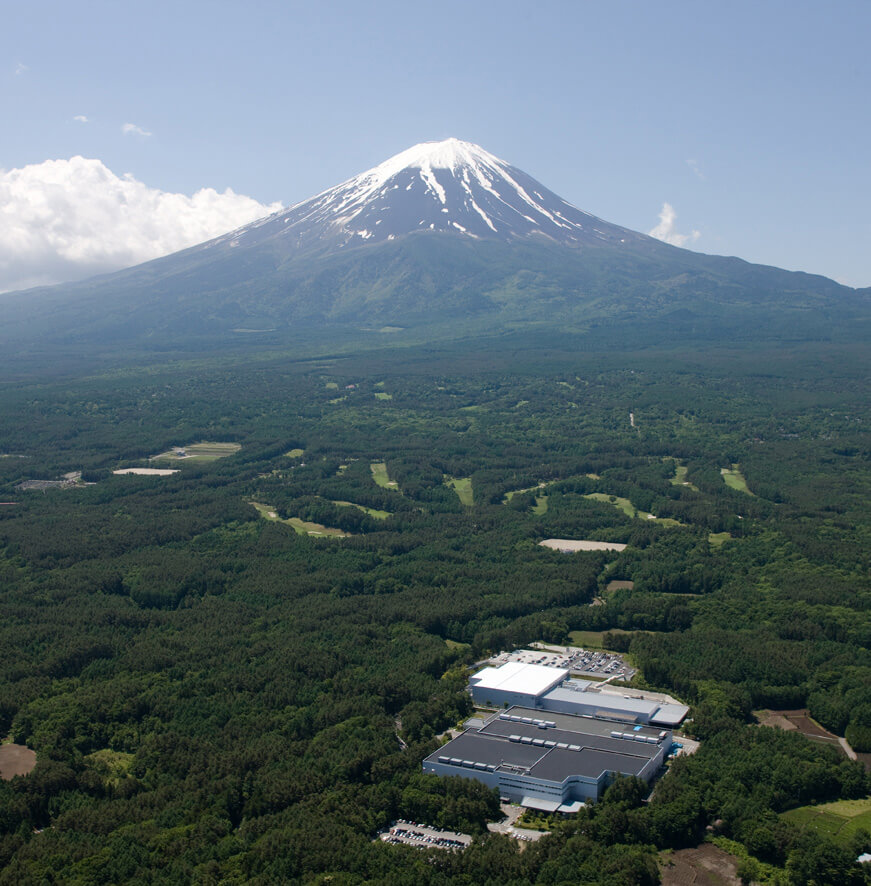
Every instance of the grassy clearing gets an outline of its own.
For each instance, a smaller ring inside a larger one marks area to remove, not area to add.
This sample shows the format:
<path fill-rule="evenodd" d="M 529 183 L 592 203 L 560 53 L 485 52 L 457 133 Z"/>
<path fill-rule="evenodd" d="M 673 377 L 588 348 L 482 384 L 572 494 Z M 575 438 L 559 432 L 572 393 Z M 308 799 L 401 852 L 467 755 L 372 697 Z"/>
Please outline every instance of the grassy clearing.
<path fill-rule="evenodd" d="M 294 448 L 285 453 L 285 457 L 296 458 L 301 457 L 304 453 L 304 449 L 300 448 Z"/>
<path fill-rule="evenodd" d="M 392 516 L 392 512 L 367 507 L 353 502 L 345 501 L 334 501 L 333 503 L 341 507 L 354 507 L 363 512 L 376 519 L 382 520 L 386 519 L 390 516 Z"/>
<path fill-rule="evenodd" d="M 463 650 L 471 648 L 469 644 L 456 641 L 446 638 L 444 642 L 448 648 L 455 649 L 461 649 Z"/>
<path fill-rule="evenodd" d="M 334 382 L 327 382 L 324 387 L 328 390 L 338 390 L 338 383 Z"/>
<path fill-rule="evenodd" d="M 324 526 L 316 523 L 304 521 L 299 518 L 293 517 L 285 520 L 281 519 L 276 511 L 270 506 L 252 501 L 250 503 L 265 519 L 291 526 L 297 534 L 320 537 L 344 538 L 350 535 L 341 530 Z"/>
<path fill-rule="evenodd" d="M 471 478 L 458 478 L 446 477 L 445 481 L 447 485 L 451 486 L 457 494 L 462 504 L 467 507 L 473 506 L 473 494 Z"/>
<path fill-rule="evenodd" d="M 165 452 L 151 457 L 152 460 L 203 461 L 210 461 L 231 456 L 241 449 L 241 445 L 236 443 L 222 442 L 213 442 L 201 441 L 201 442 L 175 447 Z"/>
<path fill-rule="evenodd" d="M 745 478 L 741 472 L 738 464 L 733 464 L 731 468 L 721 468 L 721 473 L 725 483 L 728 487 L 752 496 L 753 494 L 749 489 Z"/>
<path fill-rule="evenodd" d="M 392 395 L 383 391 L 379 391 L 374 394 L 375 399 L 385 401 L 393 399 Z"/>
<path fill-rule="evenodd" d="M 87 755 L 83 758 L 84 764 L 102 778 L 104 785 L 116 787 L 130 775 L 134 760 L 134 754 L 108 749 L 102 749 Z"/>
<path fill-rule="evenodd" d="M 731 534 L 728 532 L 722 532 L 718 533 L 709 533 L 708 538 L 709 543 L 714 547 L 718 547 L 720 546 L 732 538 Z"/>
<path fill-rule="evenodd" d="M 782 817 L 798 825 L 811 828 L 830 837 L 841 845 L 846 845 L 856 831 L 862 829 L 871 831 L 871 798 L 853 800 L 843 800 L 816 806 L 805 806 L 783 813 Z"/>
<path fill-rule="evenodd" d="M 615 506 L 629 517 L 650 520 L 654 521 L 665 526 L 679 526 L 683 525 L 678 521 L 671 518 L 659 518 L 638 509 L 627 499 L 622 497 L 614 496 L 603 493 L 593 493 L 583 496 L 586 498 L 598 501 Z"/>
<path fill-rule="evenodd" d="M 383 488 L 398 490 L 398 484 L 389 478 L 385 462 L 379 463 L 371 463 L 370 467 L 374 481 L 377 485 Z"/>

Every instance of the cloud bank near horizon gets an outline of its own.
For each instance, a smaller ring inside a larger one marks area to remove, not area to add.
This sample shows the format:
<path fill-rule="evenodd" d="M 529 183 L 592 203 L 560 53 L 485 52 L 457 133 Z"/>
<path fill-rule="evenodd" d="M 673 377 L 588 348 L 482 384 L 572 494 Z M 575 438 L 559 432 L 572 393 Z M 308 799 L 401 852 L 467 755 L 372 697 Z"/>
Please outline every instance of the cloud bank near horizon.
<path fill-rule="evenodd" d="M 281 203 L 264 204 L 228 189 L 222 193 L 210 188 L 202 188 L 190 196 L 149 187 L 129 174 L 119 177 L 98 160 L 76 156 L 66 160 L 52 160 L 11 170 L 0 170 L 0 292 L 76 280 L 138 264 L 208 240 L 283 208 Z"/>

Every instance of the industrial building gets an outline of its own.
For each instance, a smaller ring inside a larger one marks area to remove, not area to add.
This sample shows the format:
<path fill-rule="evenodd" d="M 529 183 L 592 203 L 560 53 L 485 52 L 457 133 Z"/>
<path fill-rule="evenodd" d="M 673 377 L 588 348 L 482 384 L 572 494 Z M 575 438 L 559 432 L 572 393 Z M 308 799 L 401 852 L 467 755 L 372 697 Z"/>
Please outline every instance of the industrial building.
<path fill-rule="evenodd" d="M 673 729 L 683 721 L 689 710 L 687 706 L 645 698 L 636 692 L 608 687 L 599 682 L 580 679 L 571 679 L 568 670 L 541 665 L 518 662 L 509 662 L 498 667 L 487 667 L 471 677 L 469 689 L 476 704 L 488 707 L 526 706 L 539 712 L 560 713 L 614 720 L 635 724 L 647 724 Z"/>
<path fill-rule="evenodd" d="M 557 713 L 542 717 L 536 708 L 512 707 L 507 711 L 495 714 L 477 729 L 469 729 L 426 758 L 423 763 L 424 771 L 443 776 L 453 775 L 473 778 L 499 790 L 501 796 L 526 807 L 552 812 L 576 812 L 583 803 L 597 800 L 618 774 L 636 776 L 649 782 L 663 764 L 672 744 L 670 731 L 642 725 L 628 726 L 621 722 Z"/>

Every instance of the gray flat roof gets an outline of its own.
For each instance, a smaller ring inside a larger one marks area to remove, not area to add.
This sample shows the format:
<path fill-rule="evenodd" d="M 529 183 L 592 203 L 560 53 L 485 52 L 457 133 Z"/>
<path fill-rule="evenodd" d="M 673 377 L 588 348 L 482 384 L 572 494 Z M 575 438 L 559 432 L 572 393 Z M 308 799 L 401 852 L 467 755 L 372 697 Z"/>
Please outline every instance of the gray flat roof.
<path fill-rule="evenodd" d="M 531 777 L 559 783 L 574 774 L 595 780 L 606 770 L 637 776 L 662 747 L 659 742 L 662 730 L 644 726 L 629 726 L 616 722 L 515 707 L 491 718 L 483 728 L 468 730 L 427 757 L 427 762 L 457 767 L 458 773 L 481 771 L 508 771 L 512 766 L 527 770 Z M 522 722 L 523 718 L 554 725 L 541 726 Z"/>
<path fill-rule="evenodd" d="M 585 748 L 580 752 L 555 748 L 543 757 L 529 772 L 531 777 L 552 781 L 561 782 L 570 775 L 579 775 L 596 780 L 604 771 L 614 771 L 629 775 L 639 775 L 645 765 L 649 762 L 649 758 Z"/>
<path fill-rule="evenodd" d="M 658 738 L 659 730 L 649 728 L 636 731 L 624 724 L 606 721 L 587 721 L 582 718 L 576 718 L 582 723 L 589 722 L 606 725 L 606 730 L 602 731 L 600 727 L 593 731 L 570 730 L 557 727 L 542 728 L 532 725 L 494 718 L 478 734 L 482 736 L 500 736 L 507 738 L 512 735 L 552 742 L 556 744 L 576 745 L 582 747 L 618 754 L 642 758 L 647 761 L 659 751 L 658 743 L 613 737 L 610 731 L 618 731 L 622 733 L 647 737 Z"/>
<path fill-rule="evenodd" d="M 585 705 L 606 711 L 625 712 L 637 715 L 652 716 L 660 706 L 660 703 L 641 699 L 629 698 L 608 693 L 591 691 L 579 691 L 562 686 L 558 686 L 545 693 L 545 698 L 566 702 Z"/>
<path fill-rule="evenodd" d="M 664 730 L 660 727 L 637 724 L 627 724 L 606 719 L 597 719 L 587 716 L 549 711 L 518 706 L 514 706 L 488 718 L 487 725 L 503 716 L 518 717 L 553 722 L 557 728 L 589 735 L 609 736 L 615 730 L 653 737 L 659 737 Z M 501 722 L 518 722 L 502 720 Z"/>

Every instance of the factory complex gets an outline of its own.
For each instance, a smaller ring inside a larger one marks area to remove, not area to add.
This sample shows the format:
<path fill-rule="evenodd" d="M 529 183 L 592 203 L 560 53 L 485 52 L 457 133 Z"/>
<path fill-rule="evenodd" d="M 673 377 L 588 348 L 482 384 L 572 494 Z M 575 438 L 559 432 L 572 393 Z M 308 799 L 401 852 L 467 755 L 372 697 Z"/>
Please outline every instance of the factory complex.
<path fill-rule="evenodd" d="M 635 776 L 649 783 L 663 765 L 672 748 L 672 731 L 688 714 L 688 707 L 657 696 L 586 680 L 570 679 L 568 670 L 536 664 L 512 661 L 497 667 L 487 667 L 472 676 L 468 687 L 476 706 L 503 709 L 467 729 L 424 760 L 423 770 L 441 776 L 453 775 L 474 778 L 499 790 L 501 797 L 526 807 L 551 812 L 576 812 L 584 802 L 596 801 L 618 775 Z"/>
<path fill-rule="evenodd" d="M 556 713 L 544 720 L 534 708 L 511 707 L 508 711 L 494 715 L 478 729 L 469 729 L 426 758 L 423 763 L 424 771 L 443 776 L 453 775 L 473 778 L 499 790 L 502 797 L 526 807 L 551 812 L 576 812 L 584 803 L 597 800 L 618 774 L 636 776 L 649 782 L 663 764 L 672 744 L 670 732 L 641 725 L 628 727 L 616 722 Z"/>
<path fill-rule="evenodd" d="M 599 682 L 580 679 L 570 679 L 569 670 L 518 662 L 509 662 L 498 667 L 486 667 L 472 677 L 468 688 L 476 705 L 488 707 L 503 707 L 520 705 L 544 711 L 619 720 L 627 722 L 674 728 L 682 722 L 689 710 L 687 706 L 646 698 L 640 692 L 606 686 Z"/>

